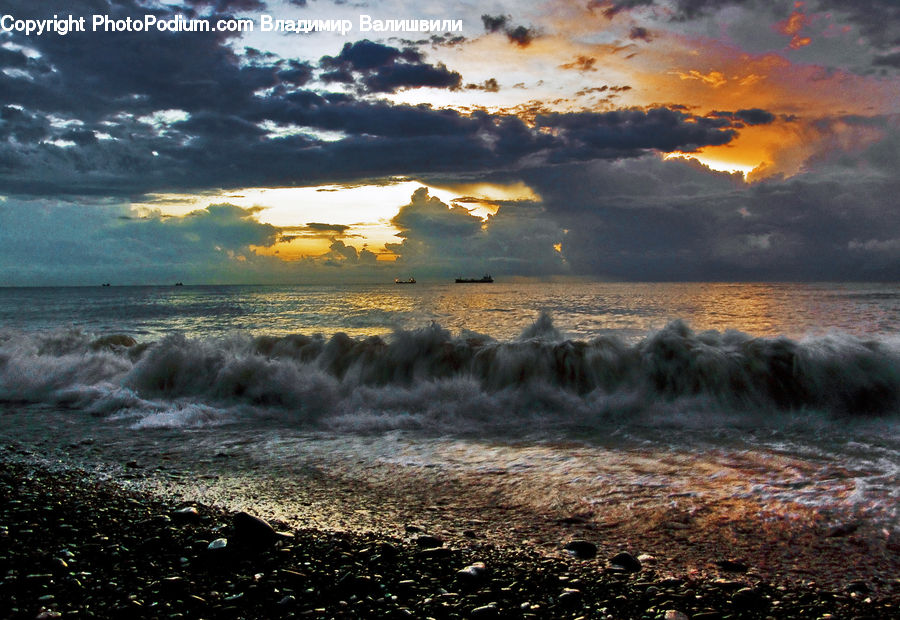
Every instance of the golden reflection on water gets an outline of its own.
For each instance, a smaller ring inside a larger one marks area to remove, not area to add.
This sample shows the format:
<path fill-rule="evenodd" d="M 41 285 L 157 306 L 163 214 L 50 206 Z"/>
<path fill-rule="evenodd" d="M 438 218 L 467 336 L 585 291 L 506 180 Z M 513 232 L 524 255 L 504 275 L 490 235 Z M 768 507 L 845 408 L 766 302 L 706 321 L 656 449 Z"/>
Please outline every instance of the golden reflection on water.
<path fill-rule="evenodd" d="M 397 285 L 392 282 L 357 285 L 125 287 L 68 289 L 11 289 L 0 294 L 0 318 L 11 328 L 55 328 L 62 324 L 98 332 L 118 332 L 159 337 L 177 330 L 190 336 L 207 337 L 235 331 L 273 335 L 297 333 L 332 335 L 340 331 L 352 336 L 387 335 L 397 329 L 421 329 L 435 323 L 453 333 L 476 332 L 501 340 L 515 339 L 544 312 L 550 312 L 555 327 L 567 338 L 588 339 L 610 333 L 634 342 L 674 320 L 684 320 L 694 331 L 735 329 L 757 336 L 783 335 L 794 338 L 836 330 L 859 335 L 896 334 L 900 328 L 900 287 L 894 284 L 628 283 L 510 281 L 498 276 L 494 284 L 455 284 L 447 280 L 428 282 L 424 277 L 415 285 Z M 26 317 L 21 316 L 21 307 L 36 308 Z"/>

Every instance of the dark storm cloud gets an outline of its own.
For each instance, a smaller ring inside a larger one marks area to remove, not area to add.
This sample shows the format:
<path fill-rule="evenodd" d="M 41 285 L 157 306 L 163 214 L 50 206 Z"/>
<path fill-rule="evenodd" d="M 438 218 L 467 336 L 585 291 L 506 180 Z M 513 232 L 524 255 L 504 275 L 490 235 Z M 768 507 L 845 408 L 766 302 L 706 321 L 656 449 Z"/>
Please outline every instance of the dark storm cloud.
<path fill-rule="evenodd" d="M 503 15 L 492 16 L 484 13 L 481 17 L 485 30 L 489 32 L 497 32 L 503 29 L 506 25 L 509 19 L 509 16 Z"/>
<path fill-rule="evenodd" d="M 557 129 L 569 148 L 554 154 L 553 161 L 562 161 L 566 158 L 618 157 L 627 154 L 637 155 L 646 149 L 694 151 L 704 146 L 727 144 L 737 133 L 722 119 L 692 117 L 685 113 L 665 108 L 655 108 L 646 111 L 634 109 L 599 113 L 588 112 L 565 114 L 540 114 L 535 121 L 537 126 Z"/>
<path fill-rule="evenodd" d="M 894 53 L 886 54 L 875 57 L 874 64 L 876 65 L 893 67 L 900 68 L 900 52 L 896 52 Z"/>
<path fill-rule="evenodd" d="M 614 17 L 622 11 L 629 10 L 634 8 L 647 6 L 653 4 L 656 0 L 590 0 L 587 5 L 589 9 L 601 11 L 603 15 L 610 19 Z"/>
<path fill-rule="evenodd" d="M 506 35 L 510 41 L 522 47 L 527 47 L 532 41 L 536 35 L 534 30 L 521 25 L 506 31 Z"/>
<path fill-rule="evenodd" d="M 186 5 L 202 9 L 211 9 L 219 13 L 233 12 L 238 11 L 252 11 L 266 9 L 266 3 L 261 0 L 184 0 Z"/>
<path fill-rule="evenodd" d="M 807 0 L 801 8 L 807 13 L 822 12 L 833 12 L 857 26 L 873 47 L 886 52 L 900 44 L 900 33 L 897 28 L 900 17 L 900 4 L 895 0 L 870 0 L 865 2 L 841 0 Z M 773 3 L 767 0 L 668 0 L 664 2 L 657 0 L 591 0 L 588 6 L 602 12 L 607 18 L 612 18 L 621 12 L 653 5 L 664 6 L 671 21 L 685 21 L 705 18 L 726 7 L 740 6 L 755 10 L 771 12 L 780 17 L 786 17 L 791 11 L 798 8 L 793 2 Z"/>
<path fill-rule="evenodd" d="M 34 142 L 42 140 L 50 134 L 50 123 L 45 117 L 28 112 L 15 107 L 5 106 L 0 111 L 0 139 L 7 139 L 12 138 L 19 142 Z"/>
<path fill-rule="evenodd" d="M 447 237 L 463 237 L 475 234 L 480 230 L 482 222 L 480 218 L 472 215 L 465 209 L 461 207 L 449 207 L 436 197 L 429 197 L 427 188 L 421 188 L 415 191 L 409 204 L 401 208 L 391 223 L 403 231 L 397 236 L 406 237 L 411 229 L 417 235 L 427 239 Z"/>
<path fill-rule="evenodd" d="M 844 0 L 819 0 L 822 9 L 838 11 L 847 15 L 852 22 L 856 23 L 874 46 L 886 49 L 900 45 L 900 32 L 897 27 L 900 22 L 900 4 L 894 0 L 870 0 L 866 2 L 848 2 Z"/>
<path fill-rule="evenodd" d="M 827 280 L 856 279 L 895 280 L 900 277 L 900 213 L 883 197 L 898 195 L 900 183 L 894 172 L 900 161 L 900 132 L 889 121 L 880 120 L 886 137 L 851 159 L 838 155 L 832 145 L 823 145 L 821 154 L 811 160 L 810 171 L 787 180 L 775 178 L 747 186 L 738 175 L 714 172 L 697 163 L 653 157 L 552 166 L 526 173 L 520 177 L 542 196 L 548 216 L 568 231 L 561 248 L 574 273 L 629 280 Z"/>
<path fill-rule="evenodd" d="M 749 125 L 754 125 L 769 124 L 775 121 L 775 115 L 768 111 L 756 108 L 748 109 L 737 110 L 734 114 L 735 118 Z"/>
<path fill-rule="evenodd" d="M 307 223 L 305 228 L 310 231 L 317 232 L 328 232 L 342 234 L 346 232 L 350 227 L 346 225 L 311 222 L 312 223 Z"/>
<path fill-rule="evenodd" d="M 360 251 L 340 240 L 334 240 L 329 248 L 329 252 L 322 256 L 317 258 L 317 261 L 329 267 L 339 267 L 345 264 L 358 264 L 363 263 L 374 264 L 377 259 L 374 253 L 366 249 Z"/>
<path fill-rule="evenodd" d="M 410 47 L 403 50 L 366 40 L 345 43 L 339 55 L 335 57 L 325 55 L 320 61 L 320 65 L 324 68 L 341 68 L 358 71 L 371 71 L 392 64 L 400 59 L 410 62 L 421 62 L 422 58 L 420 53 Z"/>
<path fill-rule="evenodd" d="M 0 65 L 13 69 L 24 69 L 29 63 L 28 57 L 20 51 L 7 49 L 0 46 Z"/>
<path fill-rule="evenodd" d="M 327 83 L 335 83 L 333 82 L 348 84 L 352 84 L 355 82 L 355 78 L 352 72 L 346 69 L 337 69 L 332 71 L 327 71 L 319 75 L 319 79 Z"/>
<path fill-rule="evenodd" d="M 722 119 L 727 119 L 747 125 L 760 125 L 769 124 L 775 121 L 776 117 L 773 113 L 759 108 L 754 108 L 750 109 L 742 109 L 734 112 L 720 111 L 714 111 L 709 114 L 710 117 Z"/>
<path fill-rule="evenodd" d="M 309 82 L 313 74 L 313 68 L 311 64 L 307 62 L 300 62 L 295 60 L 291 60 L 287 62 L 287 67 L 278 71 L 276 75 L 281 82 L 296 86 L 302 86 Z"/>
<path fill-rule="evenodd" d="M 466 85 L 465 88 L 469 90 L 482 90 L 486 92 L 499 92 L 500 89 L 498 81 L 494 78 L 490 78 L 479 84 L 471 83 Z"/>
<path fill-rule="evenodd" d="M 214 205 L 182 217 L 165 217 L 157 212 L 136 219 L 125 206 L 102 201 L 69 203 L 44 199 L 0 203 L 0 242 L 4 250 L 0 255 L 0 283 L 26 285 L 37 281 L 62 284 L 95 284 L 102 281 L 122 283 L 172 282 L 177 280 L 228 281 L 245 274 L 276 267 L 282 261 L 257 256 L 250 251 L 249 246 L 267 246 L 276 241 L 279 229 L 254 219 L 255 211 L 226 204 Z"/>
<path fill-rule="evenodd" d="M 665 3 L 670 20 L 676 21 L 699 18 L 726 6 L 757 4 L 761 0 L 671 0 Z M 599 10 L 608 18 L 612 18 L 624 11 L 661 4 L 659 0 L 590 0 L 588 7 Z M 789 6 L 794 3 L 784 3 Z"/>
<path fill-rule="evenodd" d="M 428 65 L 419 51 L 366 41 L 348 42 L 336 56 L 325 56 L 315 65 L 251 49 L 235 52 L 232 39 L 222 34 L 144 32 L 24 38 L 14 34 L 13 42 L 35 49 L 40 55 L 32 58 L 6 49 L 0 60 L 9 71 L 0 73 L 0 192 L 42 195 L 132 195 L 149 192 L 256 186 L 310 185 L 402 174 L 443 173 L 517 167 L 528 161 L 570 161 L 604 157 L 635 157 L 648 150 L 687 150 L 726 143 L 735 135 L 727 120 L 694 118 L 680 111 L 661 110 L 542 115 L 534 128 L 515 117 L 476 112 L 472 114 L 371 100 L 364 95 L 417 87 L 460 88 L 462 76 L 442 65 Z M 169 9 L 147 9 L 130 0 L 108 7 L 103 1 L 84 0 L 65 4 L 65 12 L 80 13 L 100 12 L 119 17 L 155 12 L 162 19 Z M 305 88 L 318 70 L 320 78 L 352 81 L 360 91 L 347 93 L 318 92 Z M 38 16 L 64 4 L 51 2 L 48 8 L 24 8 L 21 17 Z M 316 130 L 338 131 L 343 138 L 331 142 L 319 138 Z M 205 3 L 199 8 L 220 10 L 224 5 Z M 497 82 L 488 80 L 482 88 L 494 91 Z"/>
<path fill-rule="evenodd" d="M 521 25 L 513 25 L 511 22 L 511 16 L 505 15 L 492 16 L 487 14 L 481 16 L 485 31 L 493 33 L 503 31 L 511 42 L 523 47 L 527 47 L 537 35 L 536 31 L 532 28 Z"/>
<path fill-rule="evenodd" d="M 72 33 L 64 37 L 13 37 L 14 41 L 37 49 L 42 55 L 38 62 L 54 71 L 31 71 L 31 80 L 0 74 L 0 88 L 4 102 L 64 115 L 77 115 L 82 121 L 97 121 L 123 110 L 137 115 L 161 109 L 205 110 L 214 109 L 234 111 L 243 109 L 252 104 L 253 92 L 278 85 L 277 70 L 291 67 L 242 65 L 237 55 L 225 45 L 231 36 L 218 33 L 193 34 L 154 32 Z M 134 17 L 148 13 L 164 18 L 173 14 L 158 10 L 146 9 L 129 2 L 120 2 L 113 6 L 96 7 L 95 11 L 115 18 Z M 17 10 L 17 17 L 45 17 L 50 10 L 41 6 Z M 88 10 L 77 5 L 65 8 L 65 13 L 88 14 Z"/>
<path fill-rule="evenodd" d="M 563 233 L 552 221 L 546 218 L 542 206 L 528 202 L 513 202 L 501 203 L 498 211 L 485 222 L 460 206 L 446 204 L 436 197 L 430 196 L 426 187 L 414 191 L 409 204 L 403 206 L 392 220 L 392 224 L 399 228 L 402 244 L 387 244 L 387 248 L 400 255 L 396 265 L 431 276 L 481 275 L 486 271 L 496 274 L 541 275 L 566 272 L 562 256 L 553 247 L 562 239 Z"/>
<path fill-rule="evenodd" d="M 354 72 L 362 74 L 358 85 L 363 92 L 378 93 L 391 93 L 403 88 L 418 88 L 425 87 L 458 89 L 463 78 L 460 74 L 450 70 L 442 64 L 432 65 L 424 62 L 421 54 L 413 48 L 400 49 L 366 40 L 351 43 L 346 43 L 337 57 L 325 56 L 320 60 L 320 66 L 327 71 L 320 76 L 325 82 L 338 82 L 350 84 L 357 81 Z"/>
<path fill-rule="evenodd" d="M 442 64 L 435 66 L 424 64 L 397 63 L 392 65 L 380 68 L 374 74 L 366 76 L 362 82 L 369 92 L 394 92 L 401 88 L 416 88 L 423 87 L 446 88 L 454 89 L 459 88 L 462 78 L 460 74 L 449 70 Z"/>
<path fill-rule="evenodd" d="M 649 42 L 651 39 L 650 33 L 647 29 L 643 27 L 638 27 L 636 26 L 631 28 L 629 35 L 629 38 L 633 40 L 641 40 Z"/>

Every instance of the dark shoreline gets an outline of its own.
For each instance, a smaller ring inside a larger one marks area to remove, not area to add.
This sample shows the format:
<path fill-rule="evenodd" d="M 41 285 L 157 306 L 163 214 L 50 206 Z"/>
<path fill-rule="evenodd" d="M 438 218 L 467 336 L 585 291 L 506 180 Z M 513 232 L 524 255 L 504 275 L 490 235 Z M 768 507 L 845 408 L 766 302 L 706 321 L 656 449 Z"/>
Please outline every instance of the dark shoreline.
<path fill-rule="evenodd" d="M 187 506 L 92 479 L 79 470 L 55 470 L 6 460 L 0 467 L 0 618 L 95 617 L 206 617 L 245 618 L 302 617 L 411 617 L 684 618 L 745 618 L 897 618 L 899 601 L 891 596 L 878 598 L 863 582 L 841 592 L 766 583 L 735 570 L 733 580 L 667 579 L 648 566 L 631 573 L 611 572 L 605 557 L 584 560 L 549 558 L 532 552 L 498 547 L 480 540 L 427 550 L 412 527 L 405 538 L 301 529 L 273 539 L 235 529 L 233 513 L 195 503 L 196 513 L 176 513 Z M 208 551 L 209 542 L 224 537 L 230 541 L 224 550 Z M 486 571 L 459 572 L 483 561 Z"/>

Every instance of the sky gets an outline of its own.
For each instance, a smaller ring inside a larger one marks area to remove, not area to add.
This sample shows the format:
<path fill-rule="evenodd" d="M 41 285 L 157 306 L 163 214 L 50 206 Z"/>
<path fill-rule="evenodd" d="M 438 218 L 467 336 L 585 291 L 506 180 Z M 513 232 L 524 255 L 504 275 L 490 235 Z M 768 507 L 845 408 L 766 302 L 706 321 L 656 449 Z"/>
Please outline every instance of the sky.
<path fill-rule="evenodd" d="M 386 282 L 412 276 L 424 281 L 491 273 L 496 278 L 585 278 L 621 281 L 800 281 L 900 281 L 900 4 L 894 0 L 598 0 L 515 2 L 372 0 L 45 0 L 0 0 L 0 286 L 125 284 Z M 92 31 L 95 14 L 115 20 L 250 20 L 252 32 Z M 266 18 L 297 24 L 302 20 L 347 20 L 348 31 L 262 32 Z M 24 32 L 25 21 L 48 19 L 86 16 L 86 32 Z M 429 20 L 427 32 L 395 28 L 362 31 L 361 15 L 374 20 Z"/>

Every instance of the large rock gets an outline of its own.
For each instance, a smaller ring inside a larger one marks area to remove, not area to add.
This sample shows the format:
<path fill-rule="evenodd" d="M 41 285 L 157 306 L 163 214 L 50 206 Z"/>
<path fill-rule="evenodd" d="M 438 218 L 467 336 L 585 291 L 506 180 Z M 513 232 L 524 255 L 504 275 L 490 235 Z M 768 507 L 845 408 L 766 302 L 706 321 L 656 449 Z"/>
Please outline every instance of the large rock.
<path fill-rule="evenodd" d="M 273 545 L 279 536 L 274 529 L 264 520 L 244 512 L 240 512 L 234 515 L 232 523 L 234 530 L 235 542 L 240 545 L 252 547 L 265 547 Z"/>

